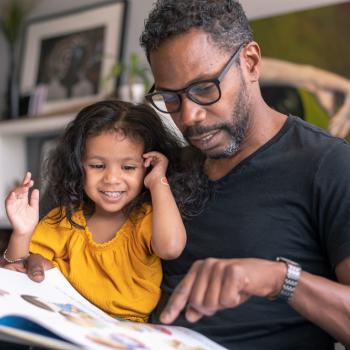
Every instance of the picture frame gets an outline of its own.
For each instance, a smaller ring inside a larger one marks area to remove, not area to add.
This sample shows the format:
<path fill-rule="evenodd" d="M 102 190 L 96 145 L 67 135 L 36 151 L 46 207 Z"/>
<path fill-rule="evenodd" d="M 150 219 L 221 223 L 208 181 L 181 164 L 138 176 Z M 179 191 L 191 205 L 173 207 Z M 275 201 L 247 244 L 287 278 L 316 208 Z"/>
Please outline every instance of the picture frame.
<path fill-rule="evenodd" d="M 40 114 L 54 113 L 82 106 L 110 95 L 116 90 L 118 83 L 115 79 L 105 79 L 109 74 L 115 62 L 121 62 L 123 58 L 124 39 L 128 4 L 127 0 L 110 0 L 71 11 L 44 17 L 33 18 L 25 24 L 21 57 L 20 91 L 21 95 L 29 95 L 37 97 L 38 91 L 43 92 L 45 96 L 40 96 L 41 104 L 36 110 Z"/>

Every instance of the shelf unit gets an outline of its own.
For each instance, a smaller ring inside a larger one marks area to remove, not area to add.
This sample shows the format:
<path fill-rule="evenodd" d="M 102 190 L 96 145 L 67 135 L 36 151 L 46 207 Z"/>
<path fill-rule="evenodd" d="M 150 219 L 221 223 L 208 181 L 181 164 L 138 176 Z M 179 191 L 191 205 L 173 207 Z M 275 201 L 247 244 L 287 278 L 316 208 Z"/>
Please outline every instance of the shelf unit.
<path fill-rule="evenodd" d="M 4 202 L 8 192 L 14 187 L 15 182 L 22 179 L 26 171 L 26 139 L 33 136 L 49 134 L 55 132 L 59 132 L 63 130 L 69 121 L 73 119 L 76 113 L 64 113 L 51 116 L 42 116 L 22 118 L 0 122 L 0 163 L 2 167 L 0 174 L 0 229 L 11 227 L 6 217 Z"/>

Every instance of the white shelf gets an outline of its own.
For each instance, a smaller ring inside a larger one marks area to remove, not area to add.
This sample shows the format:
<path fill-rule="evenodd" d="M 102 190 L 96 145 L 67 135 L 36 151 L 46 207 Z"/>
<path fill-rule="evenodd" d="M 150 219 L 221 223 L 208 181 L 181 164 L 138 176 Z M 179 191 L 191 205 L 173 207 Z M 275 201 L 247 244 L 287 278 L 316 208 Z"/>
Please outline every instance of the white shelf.
<path fill-rule="evenodd" d="M 66 125 L 70 121 L 75 117 L 76 113 L 68 113 L 59 115 L 52 116 L 48 116 L 28 117 L 5 121 L 0 121 L 0 137 L 19 136 L 29 136 L 46 133 L 50 132 L 55 131 L 63 130 Z"/>
<path fill-rule="evenodd" d="M 61 113 L 56 115 L 29 117 L 5 121 L 0 121 L 0 164 L 4 165 L 0 173 L 0 228 L 11 228 L 6 216 L 5 207 L 4 202 L 8 192 L 13 188 L 16 181 L 20 181 L 26 171 L 26 138 L 38 135 L 46 135 L 62 131 L 71 120 L 75 117 L 76 113 Z"/>

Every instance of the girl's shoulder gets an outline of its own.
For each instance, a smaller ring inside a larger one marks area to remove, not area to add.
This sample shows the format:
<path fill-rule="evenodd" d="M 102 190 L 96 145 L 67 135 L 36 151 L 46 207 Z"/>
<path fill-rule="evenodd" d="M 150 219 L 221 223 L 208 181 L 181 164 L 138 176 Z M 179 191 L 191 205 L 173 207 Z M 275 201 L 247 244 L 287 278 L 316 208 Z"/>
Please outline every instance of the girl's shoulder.
<path fill-rule="evenodd" d="M 130 215 L 125 226 L 131 232 L 133 232 L 133 235 L 139 236 L 140 232 L 147 232 L 151 230 L 152 224 L 152 206 L 151 204 L 147 202 L 148 203 L 144 203 L 139 207 L 134 209 Z"/>
<path fill-rule="evenodd" d="M 152 211 L 152 207 L 151 203 L 145 202 L 147 203 L 143 203 L 141 206 L 141 209 L 140 210 L 145 214 L 143 215 L 147 215 L 151 213 Z"/>
<path fill-rule="evenodd" d="M 66 211 L 64 207 L 57 207 L 53 209 L 48 213 L 41 219 L 40 223 L 44 225 L 48 225 L 56 227 L 58 226 L 64 228 L 71 228 L 72 226 L 70 222 L 68 220 L 66 216 Z M 78 211 L 74 213 L 72 219 L 73 217 L 74 223 L 75 222 L 80 225 L 85 226 L 86 223 L 85 220 L 82 210 L 78 210 Z"/>
<path fill-rule="evenodd" d="M 56 207 L 48 212 L 40 221 L 41 223 L 53 225 L 54 224 L 62 221 L 65 217 L 65 212 L 64 208 L 58 207 Z"/>
<path fill-rule="evenodd" d="M 152 207 L 151 203 L 145 202 L 147 203 L 144 203 L 139 207 L 133 210 L 133 211 L 130 217 L 131 221 L 135 221 L 138 223 L 142 221 L 146 218 L 152 215 Z"/>

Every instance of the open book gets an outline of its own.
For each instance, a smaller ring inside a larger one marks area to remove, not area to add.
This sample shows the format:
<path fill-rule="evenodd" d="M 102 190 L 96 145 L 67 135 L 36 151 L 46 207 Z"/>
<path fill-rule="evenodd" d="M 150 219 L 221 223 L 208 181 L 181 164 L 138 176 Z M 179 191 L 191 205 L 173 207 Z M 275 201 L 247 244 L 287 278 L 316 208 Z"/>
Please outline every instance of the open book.
<path fill-rule="evenodd" d="M 43 346 L 52 349 L 88 349 L 151 350 L 155 349 L 168 350 L 202 350 L 206 349 L 215 350 L 225 349 L 204 336 L 185 328 L 180 327 L 148 324 L 144 324 L 114 319 L 93 305 L 85 299 L 76 291 L 56 268 L 46 271 L 45 280 L 41 283 L 34 283 L 24 274 L 0 268 L 0 339 L 25 344 Z"/>

